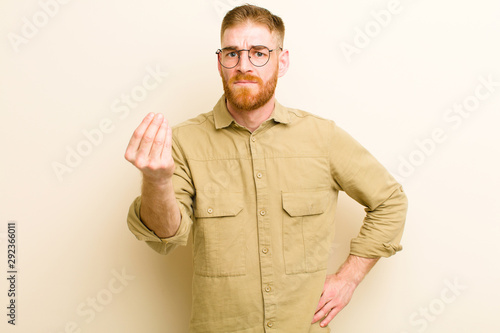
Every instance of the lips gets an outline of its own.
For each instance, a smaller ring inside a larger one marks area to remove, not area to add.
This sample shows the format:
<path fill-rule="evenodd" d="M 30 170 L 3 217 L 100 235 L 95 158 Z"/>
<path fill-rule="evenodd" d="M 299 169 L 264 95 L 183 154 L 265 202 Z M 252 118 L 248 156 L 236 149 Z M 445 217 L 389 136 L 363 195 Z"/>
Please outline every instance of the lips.
<path fill-rule="evenodd" d="M 235 81 L 234 84 L 256 84 L 259 82 L 253 81 Z"/>

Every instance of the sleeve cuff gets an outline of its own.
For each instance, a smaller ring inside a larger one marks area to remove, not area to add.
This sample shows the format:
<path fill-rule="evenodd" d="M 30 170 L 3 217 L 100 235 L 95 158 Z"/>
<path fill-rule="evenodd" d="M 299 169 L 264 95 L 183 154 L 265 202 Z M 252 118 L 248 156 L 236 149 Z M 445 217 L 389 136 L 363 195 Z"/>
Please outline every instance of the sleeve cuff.
<path fill-rule="evenodd" d="M 181 215 L 181 220 L 179 228 L 175 235 L 167 238 L 159 238 L 154 232 L 144 225 L 140 218 L 141 197 L 139 196 L 133 202 L 130 207 L 127 219 L 127 223 L 130 230 L 139 241 L 144 241 L 157 252 L 161 254 L 166 254 L 178 246 L 178 245 L 185 246 L 188 240 L 192 222 L 183 205 L 178 203 Z"/>
<path fill-rule="evenodd" d="M 371 242 L 365 239 L 354 238 L 351 242 L 351 247 L 350 254 L 366 258 L 390 257 L 391 256 L 402 250 L 402 245 L 394 243 L 379 243 Z"/>

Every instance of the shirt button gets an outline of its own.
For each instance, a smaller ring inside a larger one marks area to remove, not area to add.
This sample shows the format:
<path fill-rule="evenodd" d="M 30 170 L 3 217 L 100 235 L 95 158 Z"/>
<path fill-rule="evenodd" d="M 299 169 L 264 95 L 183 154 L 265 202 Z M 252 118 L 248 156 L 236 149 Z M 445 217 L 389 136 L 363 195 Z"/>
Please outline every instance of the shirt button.
<path fill-rule="evenodd" d="M 261 216 L 263 216 L 267 213 L 266 212 L 265 210 L 261 210 L 260 213 Z"/>
<path fill-rule="evenodd" d="M 260 173 L 257 173 L 257 178 L 260 178 L 258 179 L 262 178 L 262 173 L 258 172 Z"/>
<path fill-rule="evenodd" d="M 269 250 L 267 249 L 269 248 L 264 247 L 262 250 L 263 253 L 266 254 L 267 254 Z"/>
<path fill-rule="evenodd" d="M 252 142 L 255 142 L 256 140 L 255 136 L 254 138 L 253 136 L 251 139 Z"/>
<path fill-rule="evenodd" d="M 273 322 L 269 321 L 268 323 L 267 321 L 267 326 L 270 328 L 274 327 L 273 326 Z"/>
<path fill-rule="evenodd" d="M 266 292 L 270 292 L 271 291 L 271 287 L 267 286 L 265 289 Z"/>
<path fill-rule="evenodd" d="M 208 208 L 207 211 L 210 215 L 211 214 L 213 213 L 213 209 L 212 208 Z"/>

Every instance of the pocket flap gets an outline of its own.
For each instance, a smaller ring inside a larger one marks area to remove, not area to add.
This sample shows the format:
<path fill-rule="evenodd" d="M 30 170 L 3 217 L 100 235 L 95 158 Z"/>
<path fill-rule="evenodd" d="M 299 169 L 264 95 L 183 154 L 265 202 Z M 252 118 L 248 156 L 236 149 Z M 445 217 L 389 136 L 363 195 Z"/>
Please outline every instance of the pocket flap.
<path fill-rule="evenodd" d="M 227 216 L 236 216 L 243 208 L 243 202 L 241 193 L 219 193 L 214 197 L 208 197 L 205 195 L 198 193 L 196 201 L 196 205 L 194 212 L 195 217 L 200 218 L 222 217 Z"/>
<path fill-rule="evenodd" d="M 315 215 L 324 213 L 328 206 L 329 190 L 322 190 L 318 191 L 313 191 L 291 192 L 282 192 L 282 199 L 283 209 L 291 216 L 300 216 Z"/>

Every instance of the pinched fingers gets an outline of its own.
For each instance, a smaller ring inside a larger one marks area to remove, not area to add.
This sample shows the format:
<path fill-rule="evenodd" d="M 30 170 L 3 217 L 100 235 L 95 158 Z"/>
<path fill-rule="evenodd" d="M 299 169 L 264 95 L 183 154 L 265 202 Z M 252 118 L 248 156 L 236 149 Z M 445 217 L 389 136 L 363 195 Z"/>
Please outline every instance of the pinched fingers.
<path fill-rule="evenodd" d="M 142 123 L 138 127 L 135 131 L 130 141 L 126 151 L 125 158 L 144 173 L 144 175 L 153 176 L 153 178 L 161 178 L 165 176 L 170 176 L 175 168 L 171 154 L 171 131 L 165 118 L 160 114 L 155 115 L 151 113 L 146 116 Z"/>
<path fill-rule="evenodd" d="M 161 148 L 158 155 L 158 149 L 154 148 L 155 142 L 163 140 L 159 137 L 157 138 L 161 127 L 164 121 L 163 114 L 156 114 L 150 123 L 143 135 L 137 151 L 136 161 L 140 160 L 144 160 L 144 162 L 161 154 Z M 160 149 L 163 145 L 163 141 L 159 143 Z M 165 135 L 162 139 L 164 140 Z"/>
<path fill-rule="evenodd" d="M 125 155 L 126 160 L 134 164 L 137 156 L 138 150 L 142 140 L 143 136 L 152 120 L 154 116 L 154 113 L 149 113 L 143 120 L 139 126 L 137 127 L 132 136 L 127 147 Z"/>
<path fill-rule="evenodd" d="M 168 121 L 164 120 L 161 125 L 158 131 L 151 150 L 149 164 L 149 169 L 153 171 L 159 170 L 163 175 L 168 177 L 172 175 L 175 168 L 175 164 L 171 152 L 171 147 L 172 133 L 171 129 L 168 125 Z"/>
<path fill-rule="evenodd" d="M 165 145 L 166 135 L 167 137 L 167 123 L 166 119 L 162 119 L 162 121 L 158 128 L 155 136 L 150 148 L 149 155 L 150 160 L 160 160 L 163 149 Z"/>

